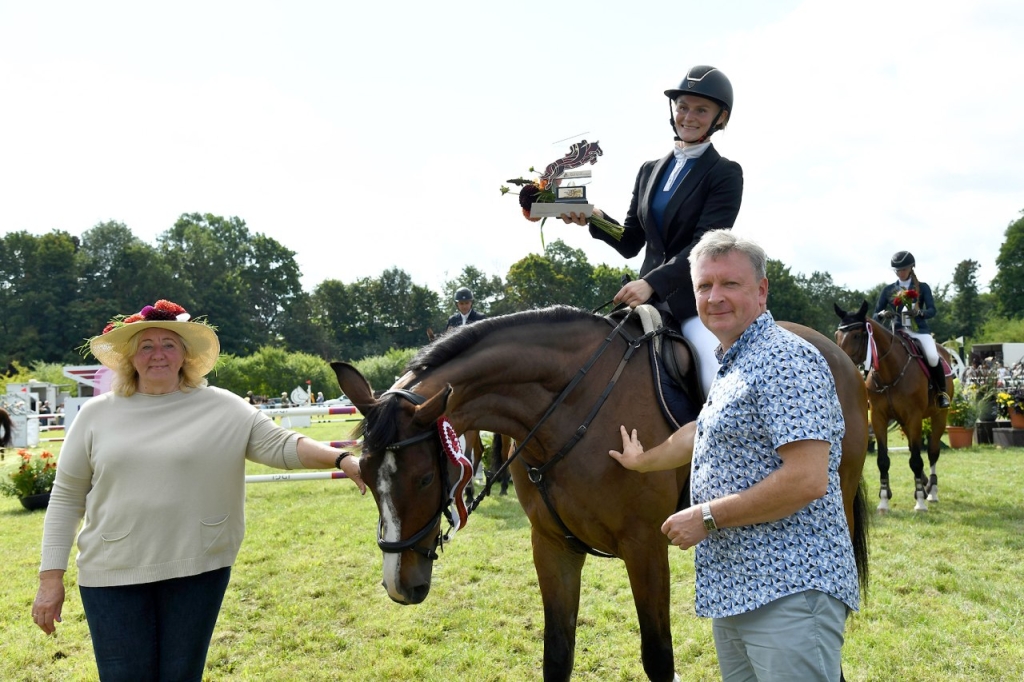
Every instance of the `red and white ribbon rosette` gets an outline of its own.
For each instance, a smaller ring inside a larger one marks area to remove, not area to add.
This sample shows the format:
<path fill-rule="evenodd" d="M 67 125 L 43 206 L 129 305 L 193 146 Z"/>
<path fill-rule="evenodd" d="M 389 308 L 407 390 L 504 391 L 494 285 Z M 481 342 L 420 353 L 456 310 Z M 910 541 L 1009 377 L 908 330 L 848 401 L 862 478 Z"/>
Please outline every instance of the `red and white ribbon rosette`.
<path fill-rule="evenodd" d="M 463 452 L 459 437 L 447 417 L 440 417 L 437 422 L 442 446 L 448 458 L 456 467 L 459 472 L 449 493 L 449 507 L 455 506 L 451 518 L 453 526 L 452 532 L 456 532 L 467 523 L 468 515 L 468 510 L 465 503 L 465 488 L 472 479 L 473 473 L 473 465 Z"/>

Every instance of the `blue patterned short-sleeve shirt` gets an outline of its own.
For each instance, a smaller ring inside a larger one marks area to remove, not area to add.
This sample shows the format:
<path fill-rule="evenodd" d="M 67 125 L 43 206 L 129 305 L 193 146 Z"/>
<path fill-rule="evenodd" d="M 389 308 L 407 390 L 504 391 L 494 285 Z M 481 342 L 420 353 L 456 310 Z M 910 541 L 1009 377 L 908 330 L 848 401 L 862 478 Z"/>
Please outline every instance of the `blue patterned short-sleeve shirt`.
<path fill-rule="evenodd" d="M 719 618 L 747 612 L 788 595 L 812 589 L 831 595 L 856 611 L 860 602 L 854 554 L 843 506 L 838 470 L 845 426 L 832 375 L 824 358 L 811 344 L 776 325 L 770 312 L 763 313 L 720 358 L 721 367 L 698 419 L 691 472 L 691 498 L 695 505 L 750 488 L 782 465 L 776 449 L 788 443 L 807 439 L 830 442 L 827 494 L 792 515 L 773 522 L 723 529 L 712 533 L 695 547 L 696 612 L 699 616 Z"/>

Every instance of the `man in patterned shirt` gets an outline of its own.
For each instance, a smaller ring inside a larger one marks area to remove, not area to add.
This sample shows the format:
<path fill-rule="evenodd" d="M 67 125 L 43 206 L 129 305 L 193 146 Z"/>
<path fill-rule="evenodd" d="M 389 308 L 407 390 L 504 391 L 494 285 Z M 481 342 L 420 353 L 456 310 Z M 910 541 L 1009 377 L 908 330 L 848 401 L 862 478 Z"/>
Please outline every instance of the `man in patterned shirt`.
<path fill-rule="evenodd" d="M 644 452 L 636 432 L 622 427 L 623 451 L 609 453 L 627 468 L 643 471 L 668 469 L 691 463 L 691 507 L 669 516 L 661 529 L 680 550 L 695 546 L 696 613 L 711 618 L 721 674 L 724 680 L 840 680 L 840 656 L 847 613 L 858 609 L 859 593 L 854 555 L 843 508 L 838 470 L 845 427 L 832 375 L 824 358 L 808 343 L 776 325 L 767 307 L 766 254 L 757 244 L 723 229 L 704 234 L 689 256 L 699 317 L 721 344 L 717 351 L 721 366 L 697 421 L 684 426 L 664 443 Z"/>

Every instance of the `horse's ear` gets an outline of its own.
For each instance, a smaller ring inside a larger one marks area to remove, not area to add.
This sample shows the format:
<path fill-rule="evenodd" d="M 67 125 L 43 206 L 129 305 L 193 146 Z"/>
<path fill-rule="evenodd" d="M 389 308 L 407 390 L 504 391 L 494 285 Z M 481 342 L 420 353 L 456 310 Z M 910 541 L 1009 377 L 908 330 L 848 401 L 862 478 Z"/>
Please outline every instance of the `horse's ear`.
<path fill-rule="evenodd" d="M 862 303 L 858 311 L 857 316 L 862 318 L 866 315 L 869 305 L 867 300 L 862 300 Z"/>
<path fill-rule="evenodd" d="M 330 366 L 335 372 L 339 385 L 344 393 L 361 413 L 365 415 L 367 410 L 373 407 L 377 402 L 370 384 L 354 366 L 348 363 L 340 362 L 331 362 Z"/>
<path fill-rule="evenodd" d="M 423 404 L 416 408 L 415 415 L 413 421 L 419 426 L 424 428 L 433 423 L 444 414 L 447 408 L 448 400 L 453 390 L 451 385 L 447 384 L 444 388 L 426 400 Z"/>
<path fill-rule="evenodd" d="M 840 319 L 844 319 L 847 315 L 846 311 L 839 307 L 837 303 L 833 302 L 834 310 Z"/>

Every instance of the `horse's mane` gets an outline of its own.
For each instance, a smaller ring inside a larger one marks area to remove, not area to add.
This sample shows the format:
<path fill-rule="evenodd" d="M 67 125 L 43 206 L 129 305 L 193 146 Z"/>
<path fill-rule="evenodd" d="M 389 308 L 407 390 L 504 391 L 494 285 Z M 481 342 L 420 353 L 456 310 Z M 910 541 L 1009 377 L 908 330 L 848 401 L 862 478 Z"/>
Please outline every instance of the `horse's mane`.
<path fill-rule="evenodd" d="M 443 365 L 489 335 L 522 325 L 535 323 L 560 324 L 595 318 L 595 314 L 580 308 L 563 305 L 554 306 L 487 318 L 469 325 L 464 325 L 444 334 L 432 343 L 424 347 L 410 360 L 405 369 L 412 372 L 420 372 Z"/>

